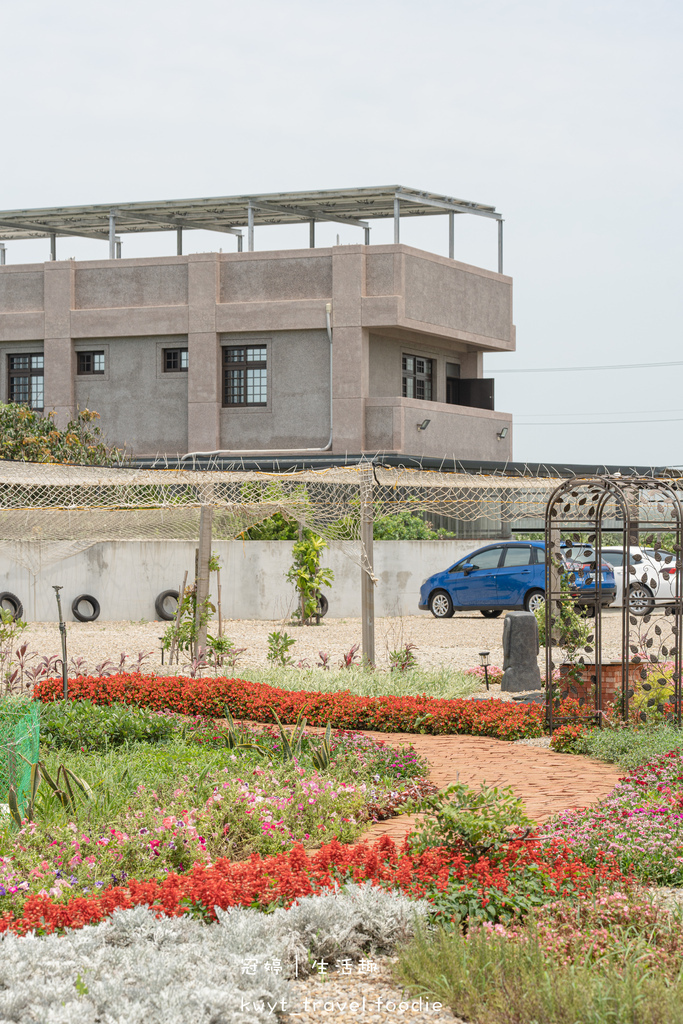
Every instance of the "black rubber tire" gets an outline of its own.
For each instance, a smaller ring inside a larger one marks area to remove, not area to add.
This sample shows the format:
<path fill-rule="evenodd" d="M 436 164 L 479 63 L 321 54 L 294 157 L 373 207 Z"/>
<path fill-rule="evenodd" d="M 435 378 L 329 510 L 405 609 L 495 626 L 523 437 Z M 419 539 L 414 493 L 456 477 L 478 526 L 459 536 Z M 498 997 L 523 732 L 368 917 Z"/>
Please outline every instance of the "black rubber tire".
<path fill-rule="evenodd" d="M 155 608 L 158 618 L 163 621 L 171 621 L 175 620 L 177 614 L 177 610 L 171 613 L 169 613 L 165 606 L 166 599 L 173 598 L 178 602 L 179 598 L 179 591 L 173 590 L 167 590 L 160 593 L 155 600 Z"/>
<path fill-rule="evenodd" d="M 454 608 L 452 600 L 450 596 L 446 591 L 440 589 L 434 591 L 429 598 L 429 609 L 434 616 L 439 619 L 443 619 L 452 617 L 454 613 Z M 443 610 L 435 611 L 435 601 L 437 609 L 445 609 Z"/>
<path fill-rule="evenodd" d="M 492 619 L 499 617 L 502 613 L 502 609 L 480 609 L 481 613 L 483 617 Z"/>
<path fill-rule="evenodd" d="M 74 616 L 79 622 L 91 622 L 96 620 L 100 614 L 100 606 L 98 601 L 93 596 L 86 594 L 81 594 L 72 603 L 71 609 Z M 82 602 L 86 602 L 92 606 L 92 613 L 88 615 L 81 612 L 79 607 Z"/>
<path fill-rule="evenodd" d="M 329 609 L 329 604 L 328 600 L 326 596 L 320 593 L 318 601 L 317 613 L 322 617 L 326 615 Z"/>
<path fill-rule="evenodd" d="M 531 606 L 539 596 L 545 601 L 545 594 L 543 590 L 537 588 L 529 591 L 526 595 L 524 601 L 524 609 L 527 611 L 535 610 Z"/>
<path fill-rule="evenodd" d="M 0 595 L 0 607 L 7 611 L 11 611 L 15 621 L 22 618 L 23 614 L 23 606 L 21 601 L 13 594 L 9 592 L 2 592 Z"/>

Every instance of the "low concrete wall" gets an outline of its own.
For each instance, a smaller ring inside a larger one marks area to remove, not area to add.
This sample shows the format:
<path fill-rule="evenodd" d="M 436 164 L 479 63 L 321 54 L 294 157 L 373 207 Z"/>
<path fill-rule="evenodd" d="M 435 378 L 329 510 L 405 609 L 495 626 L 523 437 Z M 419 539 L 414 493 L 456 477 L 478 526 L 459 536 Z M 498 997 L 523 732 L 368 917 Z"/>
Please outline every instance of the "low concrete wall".
<path fill-rule="evenodd" d="M 27 621 L 55 621 L 56 611 L 53 584 L 63 585 L 62 598 L 67 618 L 72 619 L 71 603 L 79 594 L 91 594 L 101 603 L 101 620 L 132 621 L 156 619 L 154 600 L 163 589 L 178 589 L 186 569 L 191 577 L 194 569 L 195 543 L 166 540 L 97 543 L 84 551 L 56 562 L 46 559 L 47 549 L 25 542 L 21 546 L 24 560 L 28 553 L 36 574 L 4 554 L 0 565 L 0 591 L 9 591 L 21 599 Z M 276 620 L 289 615 L 295 606 L 293 587 L 284 578 L 291 561 L 292 542 L 214 542 L 213 547 L 221 561 L 222 607 L 224 618 Z M 375 541 L 375 573 L 378 579 L 375 602 L 377 616 L 416 614 L 420 585 L 425 578 L 487 542 L 474 539 L 462 541 Z M 331 618 L 360 616 L 360 569 L 353 556 L 358 554 L 357 545 L 333 541 L 325 553 L 325 563 L 335 571 L 335 583 L 327 591 Z M 213 599 L 217 578 L 212 574 Z"/>

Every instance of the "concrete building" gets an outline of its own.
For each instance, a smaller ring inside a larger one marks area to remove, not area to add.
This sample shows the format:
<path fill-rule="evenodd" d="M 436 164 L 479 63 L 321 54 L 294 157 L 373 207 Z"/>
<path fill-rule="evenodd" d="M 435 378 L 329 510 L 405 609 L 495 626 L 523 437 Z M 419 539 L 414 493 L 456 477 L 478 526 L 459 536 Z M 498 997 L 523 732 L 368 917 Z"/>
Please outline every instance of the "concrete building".
<path fill-rule="evenodd" d="M 4 401 L 28 401 L 35 407 L 53 411 L 62 426 L 80 407 L 98 410 L 107 440 L 140 455 L 198 452 L 329 451 L 334 454 L 380 452 L 502 462 L 511 458 L 512 416 L 494 410 L 493 382 L 483 379 L 483 352 L 515 351 L 510 277 L 406 246 L 399 241 L 399 216 L 438 213 L 449 216 L 451 257 L 455 214 L 474 213 L 499 220 L 499 272 L 502 268 L 502 221 L 493 208 L 393 187 L 375 191 L 372 207 L 367 190 L 153 204 L 0 212 L 0 239 L 51 237 L 50 262 L 0 266 L 0 395 Z M 178 256 L 134 259 L 116 258 L 121 232 L 164 229 L 178 231 Z M 254 252 L 255 224 L 292 223 L 306 218 L 311 225 L 311 248 Z M 225 231 L 238 236 L 238 252 L 182 255 L 182 229 L 199 227 Z M 56 238 L 63 233 L 110 239 L 110 260 L 84 261 L 56 260 Z M 363 226 L 365 244 L 315 248 L 314 222 L 325 218 Z M 357 216 L 395 216 L 394 244 L 369 245 L 369 224 Z M 247 226 L 249 251 L 242 251 L 240 224 Z"/>

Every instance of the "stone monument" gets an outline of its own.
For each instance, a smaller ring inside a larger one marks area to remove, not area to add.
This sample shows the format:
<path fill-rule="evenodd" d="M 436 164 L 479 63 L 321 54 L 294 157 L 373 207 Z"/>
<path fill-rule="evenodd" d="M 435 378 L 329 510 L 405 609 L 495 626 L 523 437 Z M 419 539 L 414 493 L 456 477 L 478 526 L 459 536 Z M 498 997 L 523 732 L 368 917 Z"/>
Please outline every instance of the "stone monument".
<path fill-rule="evenodd" d="M 539 650 L 538 627 L 534 614 L 530 612 L 520 612 L 510 611 L 506 616 L 503 626 L 503 645 L 504 657 L 501 690 L 513 692 L 541 690 L 541 678 L 537 660 Z"/>

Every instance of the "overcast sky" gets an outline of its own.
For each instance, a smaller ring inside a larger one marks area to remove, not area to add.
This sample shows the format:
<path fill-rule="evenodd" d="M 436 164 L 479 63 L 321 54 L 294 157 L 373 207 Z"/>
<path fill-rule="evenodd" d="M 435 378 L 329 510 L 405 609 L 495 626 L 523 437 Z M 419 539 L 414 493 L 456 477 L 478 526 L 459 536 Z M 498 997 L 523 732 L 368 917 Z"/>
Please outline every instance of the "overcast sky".
<path fill-rule="evenodd" d="M 631 370 L 495 374 L 495 370 L 682 361 L 681 57 L 683 6 L 670 0 L 566 0 L 420 0 L 367 0 L 335 3 L 306 0 L 122 0 L 106 2 L 2 2 L 1 209 L 401 183 L 495 206 L 505 216 L 505 271 L 513 276 L 517 354 L 486 356 L 485 374 L 496 375 L 496 407 L 514 413 L 514 459 L 532 461 L 683 465 L 683 365 Z M 481 218 L 457 217 L 456 258 L 496 269 L 496 225 Z M 447 254 L 447 217 L 429 217 L 403 222 L 402 241 Z M 124 238 L 123 256 L 174 253 L 174 233 Z M 258 249 L 307 243 L 307 228 L 256 229 Z M 104 258 L 107 243 L 60 238 L 57 257 Z M 8 243 L 8 263 L 47 260 L 48 241 Z M 235 246 L 229 236 L 186 232 L 186 252 Z M 320 225 L 318 244 L 362 241 L 356 229 Z M 392 240 L 391 223 L 373 222 L 372 241 Z"/>

